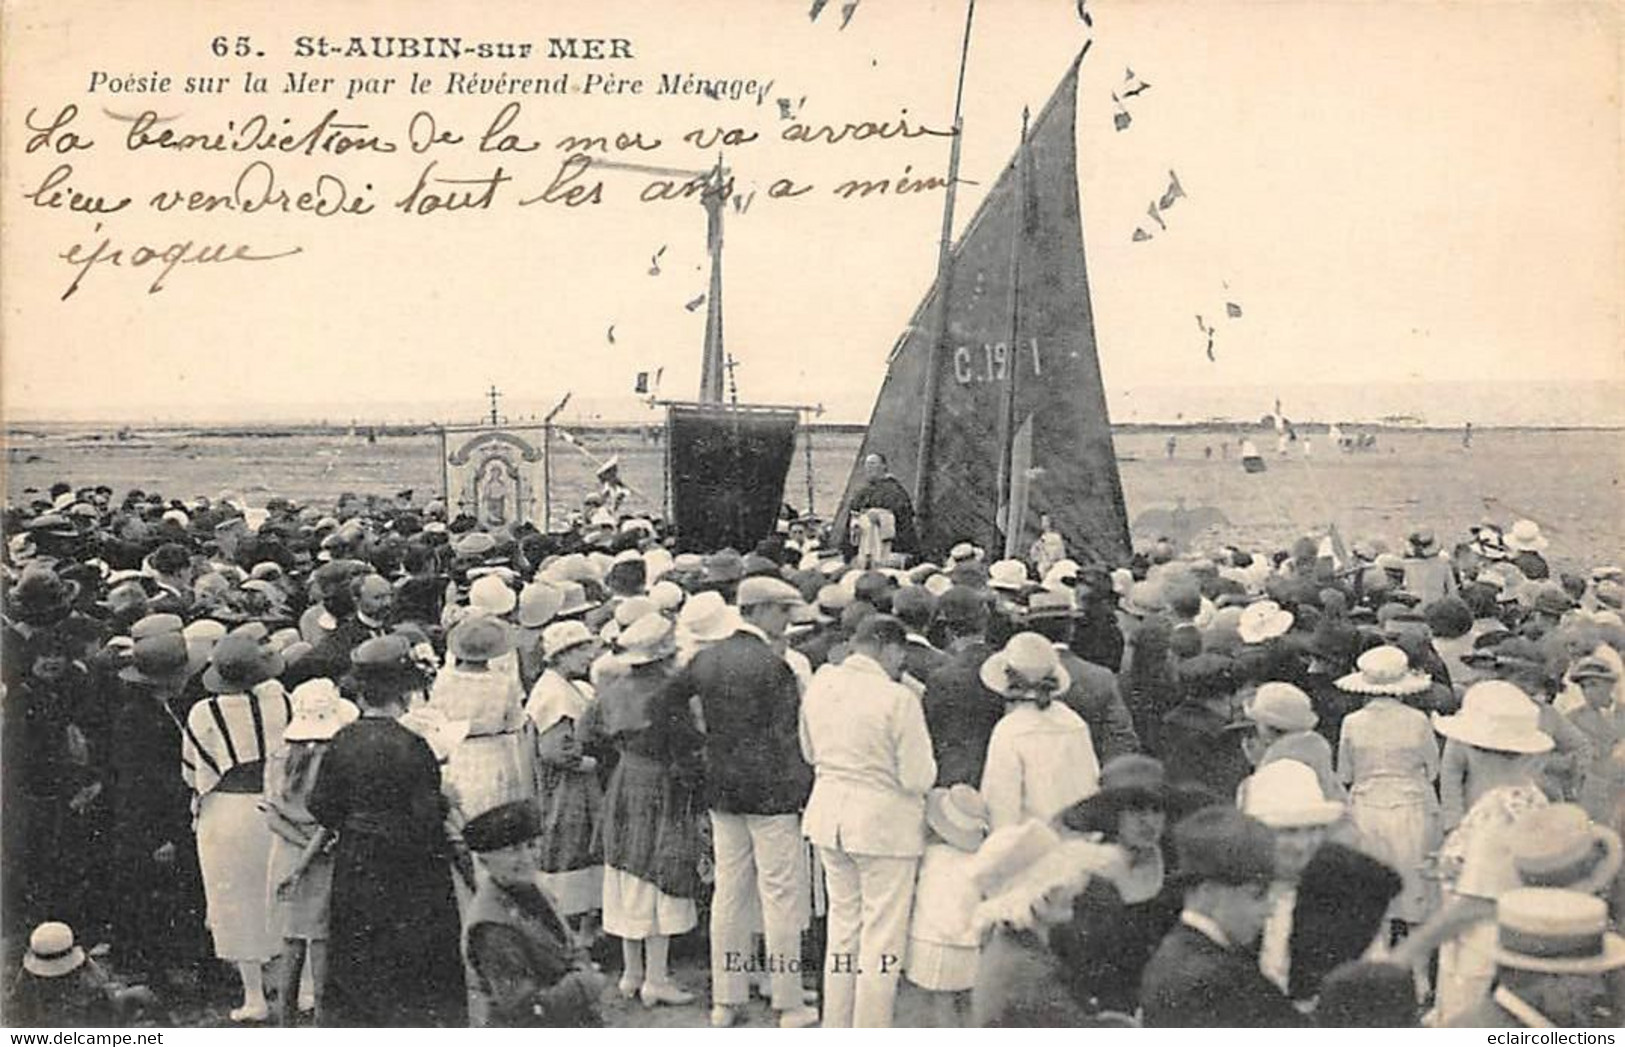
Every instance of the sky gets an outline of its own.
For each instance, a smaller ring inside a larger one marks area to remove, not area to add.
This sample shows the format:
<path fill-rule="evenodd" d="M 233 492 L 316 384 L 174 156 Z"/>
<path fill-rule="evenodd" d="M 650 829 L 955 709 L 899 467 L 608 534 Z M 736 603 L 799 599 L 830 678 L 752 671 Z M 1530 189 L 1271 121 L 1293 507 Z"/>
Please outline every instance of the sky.
<path fill-rule="evenodd" d="M 807 3 L 492 3 L 456 12 L 436 3 L 119 3 L 25 0 L 5 5 L 0 196 L 0 403 L 8 417 L 190 420 L 468 417 L 494 382 L 515 415 L 541 411 L 569 391 L 578 410 L 635 418 L 634 375 L 662 370 L 661 395 L 685 400 L 696 393 L 705 310 L 684 307 L 705 289 L 705 218 L 697 201 L 636 202 L 646 176 L 605 172 L 603 204 L 515 206 L 552 178 L 560 136 L 638 131 L 665 144 L 624 160 L 688 170 L 709 167 L 720 151 L 751 203 L 725 217 L 725 331 L 743 400 L 825 405 L 829 420 L 865 420 L 895 339 L 934 276 L 943 201 L 939 191 L 841 200 L 831 190 L 845 178 L 942 175 L 949 141 L 938 135 L 817 145 L 781 141 L 785 126 L 874 121 L 950 127 L 964 4 L 863 0 L 843 30 L 838 2 L 809 20 Z M 966 79 L 959 226 L 1016 147 L 1022 107 L 1041 108 L 1078 49 L 1092 36 L 1078 95 L 1079 188 L 1102 368 L 1114 416 L 1247 414 L 1248 390 L 1307 385 L 1385 390 L 1390 405 L 1443 383 L 1625 383 L 1625 215 L 1621 211 L 1621 74 L 1625 21 L 1619 4 L 1148 0 L 1090 3 L 1091 30 L 1069 0 L 982 0 L 976 11 Z M 124 149 L 127 119 L 148 108 L 182 131 L 214 133 L 257 112 L 306 128 L 330 108 L 400 143 L 416 110 L 469 140 L 419 154 L 271 157 L 278 182 L 300 192 L 325 172 L 377 205 L 367 216 L 155 213 L 148 200 L 167 190 L 226 192 L 256 155 Z M 633 58 L 600 61 L 320 60 L 295 56 L 298 35 L 436 35 L 545 44 L 550 37 L 627 38 Z M 508 97 L 447 97 L 440 85 L 451 74 L 642 78 L 643 95 L 525 96 L 512 130 L 545 146 L 531 154 L 478 154 L 471 145 Z M 189 241 L 299 254 L 274 261 L 179 265 L 149 294 L 156 267 L 95 266 L 65 301 L 75 271 L 60 254 L 105 238 L 129 251 Z M 498 162 L 512 178 L 489 209 L 410 216 L 392 208 L 431 158 L 442 177 L 489 177 Z M 133 204 L 99 219 L 27 197 L 64 161 L 74 189 Z M 662 74 L 769 83 L 763 102 L 655 94 Z M 93 147 L 62 156 L 26 149 L 32 130 L 71 102 Z M 169 94 L 88 92 L 94 71 L 174 76 Z M 335 76 L 337 96 L 281 93 L 289 71 Z M 1549 420 L 1585 422 L 1609 397 L 1557 397 Z M 217 33 L 248 35 L 263 57 L 217 59 L 208 44 Z M 748 144 L 683 143 L 683 133 L 703 126 L 759 134 Z M 1145 212 L 1173 170 L 1186 193 L 1156 226 Z M 1133 123 L 1116 131 L 1112 97 L 1129 73 L 1151 87 L 1126 101 Z M 388 95 L 343 99 L 350 76 L 398 78 Z M 186 75 L 229 75 L 224 95 L 183 94 Z M 767 200 L 767 185 L 783 176 L 814 188 L 793 200 Z M 241 92 L 245 69 L 268 76 L 269 94 Z M 436 80 L 427 95 L 404 93 L 413 70 Z M 1217 319 L 1213 362 L 1196 315 Z"/>

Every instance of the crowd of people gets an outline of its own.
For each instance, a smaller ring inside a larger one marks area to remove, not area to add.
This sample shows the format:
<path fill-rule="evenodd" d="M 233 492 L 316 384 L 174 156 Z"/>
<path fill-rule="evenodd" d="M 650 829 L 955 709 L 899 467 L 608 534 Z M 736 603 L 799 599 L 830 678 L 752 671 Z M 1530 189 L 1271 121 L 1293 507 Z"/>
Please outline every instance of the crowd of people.
<path fill-rule="evenodd" d="M 1309 536 L 1278 552 L 1151 542 L 1126 565 L 1077 563 L 1057 533 L 1034 545 L 1032 561 L 992 558 L 966 540 L 935 562 L 850 562 L 814 521 L 790 520 L 749 552 L 678 553 L 659 520 L 598 508 L 571 532 L 486 531 L 437 502 L 345 496 L 325 506 L 56 486 L 6 508 L 3 635 L 4 909 L 9 1024 L 164 1023 L 186 999 L 231 993 L 231 1021 L 348 1026 L 595 1026 L 616 995 L 649 1008 L 708 1004 L 712 1026 L 741 1023 L 760 994 L 779 1026 L 883 1027 L 897 1019 L 900 982 L 940 1026 L 1618 1026 L 1625 964 L 1619 834 L 1625 809 L 1621 570 L 1554 571 L 1537 523 L 1484 524 L 1448 549 L 1424 530 L 1395 545 Z M 679 979 L 672 955 L 703 935 L 710 977 Z"/>

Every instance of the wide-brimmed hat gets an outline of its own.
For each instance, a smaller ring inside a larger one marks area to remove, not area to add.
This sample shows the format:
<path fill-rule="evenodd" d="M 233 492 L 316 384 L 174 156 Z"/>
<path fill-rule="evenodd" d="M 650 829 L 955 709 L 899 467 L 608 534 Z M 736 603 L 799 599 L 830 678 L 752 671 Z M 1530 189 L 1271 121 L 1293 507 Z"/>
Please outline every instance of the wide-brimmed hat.
<path fill-rule="evenodd" d="M 475 853 L 485 853 L 525 843 L 540 836 L 543 828 L 539 814 L 533 802 L 521 800 L 506 803 L 479 814 L 466 823 L 462 833 L 465 844 Z"/>
<path fill-rule="evenodd" d="M 357 706 L 341 696 L 336 685 L 330 679 L 318 678 L 299 683 L 290 696 L 293 715 L 283 735 L 286 742 L 319 741 L 329 740 L 341 729 L 359 718 L 360 712 Z"/>
<path fill-rule="evenodd" d="M 967 561 L 985 559 L 985 551 L 967 540 L 956 544 L 950 549 L 949 558 L 951 564 L 956 564 Z"/>
<path fill-rule="evenodd" d="M 1408 537 L 1408 543 L 1414 556 L 1429 557 L 1436 555 L 1440 549 L 1439 543 L 1433 531 L 1422 529 L 1411 533 Z"/>
<path fill-rule="evenodd" d="M 1249 604 L 1243 611 L 1238 626 L 1238 633 L 1245 644 L 1258 644 L 1283 635 L 1290 630 L 1294 622 L 1294 615 L 1269 599 Z"/>
<path fill-rule="evenodd" d="M 950 787 L 932 789 L 926 796 L 926 823 L 936 834 L 961 851 L 975 852 L 987 837 L 990 828 L 988 808 L 980 793 L 973 787 L 965 783 L 958 783 Z"/>
<path fill-rule="evenodd" d="M 723 549 L 705 558 L 704 563 L 704 572 L 706 580 L 711 583 L 720 584 L 739 581 L 744 575 L 744 558 L 734 549 Z"/>
<path fill-rule="evenodd" d="M 1004 698 L 1031 698 L 1043 695 L 1057 695 L 1065 693 L 1071 687 L 1071 679 L 1052 642 L 1045 637 L 1033 632 L 1021 632 L 1010 638 L 1003 649 L 984 660 L 979 672 L 980 680 L 990 691 Z"/>
<path fill-rule="evenodd" d="M 513 642 L 511 631 L 505 623 L 496 618 L 485 616 L 471 616 L 458 623 L 451 631 L 447 639 L 448 648 L 460 661 L 479 662 L 488 662 L 512 650 Z"/>
<path fill-rule="evenodd" d="M 721 594 L 714 591 L 708 591 L 694 595 L 684 605 L 678 616 L 677 627 L 684 636 L 698 642 L 716 642 L 727 638 L 736 632 L 740 623 L 736 609 L 727 604 Z"/>
<path fill-rule="evenodd" d="M 1408 658 L 1402 649 L 1392 646 L 1379 646 L 1362 653 L 1356 661 L 1357 671 L 1338 678 L 1334 685 L 1340 690 L 1350 693 L 1368 695 L 1402 696 L 1423 693 L 1431 688 L 1432 680 L 1426 673 L 1410 670 Z"/>
<path fill-rule="evenodd" d="M 1275 846 L 1273 834 L 1263 823 L 1226 804 L 1216 804 L 1199 809 L 1182 820 L 1174 827 L 1173 838 L 1177 860 L 1175 875 L 1182 883 L 1193 884 L 1207 881 L 1234 885 L 1271 882 L 1275 874 Z"/>
<path fill-rule="evenodd" d="M 454 554 L 459 558 L 467 560 L 484 558 L 496 550 L 497 543 L 493 535 L 480 531 L 471 531 L 458 539 L 453 545 Z"/>
<path fill-rule="evenodd" d="M 595 477 L 601 479 L 613 471 L 617 470 L 619 466 L 619 460 L 618 456 L 612 455 L 609 459 L 605 460 L 594 472 Z"/>
<path fill-rule="evenodd" d="M 228 634 L 216 643 L 210 656 L 210 663 L 202 678 L 203 687 L 212 693 L 227 694 L 247 692 L 260 683 L 280 675 L 284 668 L 283 657 L 271 651 L 252 635 L 246 634 Z"/>
<path fill-rule="evenodd" d="M 625 598 L 616 603 L 613 613 L 613 623 L 622 630 L 646 616 L 658 613 L 661 609 L 654 600 L 647 596 L 638 595 Z"/>
<path fill-rule="evenodd" d="M 387 635 L 368 639 L 359 644 L 350 652 L 351 674 L 361 680 L 383 680 L 397 675 L 409 677 L 417 675 L 418 671 L 412 655 L 412 641 L 400 633 L 392 633 Z"/>
<path fill-rule="evenodd" d="M 1319 718 L 1308 695 L 1300 688 L 1290 683 L 1279 681 L 1262 683 L 1243 703 L 1243 712 L 1249 722 L 1288 732 L 1307 731 L 1315 728 Z"/>
<path fill-rule="evenodd" d="M 557 620 L 582 616 L 601 605 L 601 601 L 594 600 L 589 597 L 584 586 L 578 582 L 566 580 L 554 583 L 563 598 L 554 616 Z"/>
<path fill-rule="evenodd" d="M 30 973 L 41 978 L 56 978 L 71 974 L 86 962 L 86 953 L 75 941 L 74 934 L 70 926 L 60 922 L 47 922 L 36 927 L 30 935 L 28 949 L 23 960 L 23 967 Z"/>
<path fill-rule="evenodd" d="M 664 613 L 674 612 L 681 608 L 687 597 L 682 587 L 673 582 L 663 579 L 652 586 L 649 591 L 649 599 Z"/>
<path fill-rule="evenodd" d="M 528 628 L 540 628 L 552 621 L 564 604 L 564 593 L 555 586 L 543 581 L 535 581 L 525 586 L 518 596 L 516 617 L 519 625 Z"/>
<path fill-rule="evenodd" d="M 1506 681 L 1490 680 L 1474 684 L 1464 693 L 1459 713 L 1449 716 L 1433 713 L 1432 718 L 1435 730 L 1442 735 L 1481 749 L 1521 754 L 1536 754 L 1550 751 L 1554 745 L 1551 735 L 1540 729 L 1539 707 L 1516 685 Z"/>
<path fill-rule="evenodd" d="M 1024 591 L 1030 584 L 1026 565 L 1021 560 L 1005 559 L 993 563 L 988 570 L 988 587 L 996 590 L 1017 592 Z"/>
<path fill-rule="evenodd" d="M 119 677 L 128 682 L 163 686 L 174 685 L 187 679 L 204 663 L 189 650 L 182 633 L 176 631 L 149 636 L 134 641 L 131 654 L 131 663 L 120 670 Z"/>
<path fill-rule="evenodd" d="M 517 604 L 517 597 L 513 589 L 500 577 L 494 574 L 486 574 L 474 580 L 469 589 L 469 608 L 491 615 L 500 616 L 511 612 Z"/>
<path fill-rule="evenodd" d="M 1593 823 L 1583 807 L 1570 803 L 1561 803 L 1530 811 L 1518 818 L 1510 835 L 1513 863 L 1524 886 L 1561 888 L 1595 894 L 1604 892 L 1612 885 L 1621 867 L 1622 853 L 1620 836 L 1613 829 Z"/>
<path fill-rule="evenodd" d="M 573 648 L 594 641 L 593 635 L 584 623 L 574 620 L 553 622 L 542 631 L 542 650 L 544 659 L 551 661 L 561 654 Z"/>
<path fill-rule="evenodd" d="M 1501 537 L 1506 548 L 1519 552 L 1539 552 L 1549 547 L 1549 541 L 1542 533 L 1539 524 L 1532 520 L 1520 519 L 1513 524 L 1512 528 Z"/>
<path fill-rule="evenodd" d="M 1138 753 L 1126 753 L 1112 758 L 1101 769 L 1099 791 L 1069 808 L 1062 816 L 1063 826 L 1076 832 L 1098 832 L 1115 836 L 1119 814 L 1125 810 L 1147 809 L 1159 811 L 1166 810 L 1168 798 L 1165 767 L 1161 760 Z"/>
<path fill-rule="evenodd" d="M 658 613 L 650 613 L 633 622 L 620 633 L 617 639 L 620 661 L 627 666 L 636 666 L 658 662 L 672 656 L 676 650 L 674 625 L 670 620 Z"/>
<path fill-rule="evenodd" d="M 1625 967 L 1625 938 L 1610 931 L 1607 904 L 1601 899 L 1578 891 L 1534 887 L 1505 891 L 1497 898 L 1496 915 L 1497 940 L 1493 953 L 1497 966 L 1540 973 L 1581 975 L 1596 974 Z"/>
<path fill-rule="evenodd" d="M 1306 764 L 1296 760 L 1278 759 L 1260 766 L 1243 784 L 1243 812 L 1271 828 L 1292 828 L 1329 825 L 1343 817 L 1345 809 L 1343 803 L 1325 798 L 1315 771 Z"/>
<path fill-rule="evenodd" d="M 31 564 L 25 568 L 8 595 L 11 613 L 21 621 L 31 624 L 49 624 L 67 616 L 80 592 L 79 583 L 60 578 L 56 572 L 45 566 Z"/>

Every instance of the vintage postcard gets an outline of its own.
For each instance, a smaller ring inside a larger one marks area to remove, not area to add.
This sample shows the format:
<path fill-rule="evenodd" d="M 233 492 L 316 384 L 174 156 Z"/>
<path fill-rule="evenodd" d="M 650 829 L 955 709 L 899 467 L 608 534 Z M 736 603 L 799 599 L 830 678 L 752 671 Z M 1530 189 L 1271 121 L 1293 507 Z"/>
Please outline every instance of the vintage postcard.
<path fill-rule="evenodd" d="M 1547 991 L 1536 977 L 1616 978 L 1621 944 L 1595 900 L 1616 890 L 1625 732 L 1619 685 L 1625 393 L 1624 13 L 1618 3 L 1247 0 L 551 0 L 535 3 L 4 0 L 0 36 L 0 416 L 5 421 L 4 962 L 46 987 L 7 1003 L 6 1023 L 714 1026 L 1443 1024 L 1478 1007 L 1498 1024 L 1618 1022 L 1604 993 Z M 1471 839 L 1549 805 L 1528 868 L 1586 864 L 1574 882 L 1475 866 Z M 1320 860 L 1374 885 L 1356 932 L 1301 877 Z M 347 760 L 400 775 L 393 792 L 452 812 L 444 826 L 342 777 Z M 1204 1006 L 1204 980 L 1262 940 L 1240 990 Z M 1114 884 L 1115 916 L 1067 915 L 1091 879 Z M 365 892 L 372 876 L 424 915 L 406 928 Z M 1556 938 L 1579 950 L 1557 970 L 1518 958 Z M 1287 947 L 1298 926 L 1325 931 L 1321 954 Z M 104 968 L 98 989 L 63 992 L 90 964 Z"/>

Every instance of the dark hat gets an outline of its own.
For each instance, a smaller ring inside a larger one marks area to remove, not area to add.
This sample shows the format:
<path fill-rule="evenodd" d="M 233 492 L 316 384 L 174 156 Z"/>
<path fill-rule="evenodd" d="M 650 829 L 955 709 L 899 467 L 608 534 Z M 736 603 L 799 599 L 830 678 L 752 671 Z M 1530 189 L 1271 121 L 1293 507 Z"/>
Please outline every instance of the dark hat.
<path fill-rule="evenodd" d="M 780 564 L 774 560 L 754 552 L 742 558 L 742 567 L 743 577 L 755 577 L 759 576 L 780 577 Z"/>
<path fill-rule="evenodd" d="M 1273 834 L 1263 823 L 1229 806 L 1214 805 L 1196 811 L 1175 826 L 1173 834 L 1178 860 L 1177 874 L 1187 883 L 1214 882 L 1237 885 L 1271 881 L 1275 870 Z"/>
<path fill-rule="evenodd" d="M 412 669 L 411 644 L 407 637 L 397 633 L 365 640 L 352 650 L 350 656 L 352 672 L 361 677 L 383 676 Z"/>
<path fill-rule="evenodd" d="M 176 543 L 165 543 L 157 548 L 149 558 L 154 569 L 162 573 L 169 574 L 185 568 L 190 562 L 191 556 L 185 547 Z"/>
<path fill-rule="evenodd" d="M 126 682 L 165 685 L 177 684 L 189 677 L 196 667 L 183 634 L 178 631 L 144 637 L 134 643 L 132 655 L 132 663 L 120 670 L 119 677 Z"/>
<path fill-rule="evenodd" d="M 24 570 L 8 596 L 12 611 L 21 621 L 31 624 L 48 624 L 66 617 L 80 591 L 77 583 L 64 580 L 48 567 L 30 565 Z"/>
<path fill-rule="evenodd" d="M 1454 595 L 1447 595 L 1424 605 L 1422 613 L 1432 633 L 1441 638 L 1453 639 L 1464 635 L 1471 630 L 1474 619 L 1472 612 L 1465 601 Z"/>
<path fill-rule="evenodd" d="M 215 646 L 211 654 L 209 667 L 205 672 L 202 680 L 204 687 L 212 693 L 223 694 L 246 692 L 256 685 L 279 675 L 284 667 L 282 657 L 262 647 L 258 639 L 249 633 L 232 633 L 221 639 Z"/>
<path fill-rule="evenodd" d="M 1161 760 L 1136 753 L 1127 753 L 1107 761 L 1101 772 L 1099 791 L 1066 811 L 1062 816 L 1062 823 L 1075 832 L 1101 832 L 1111 836 L 1116 835 L 1118 815 L 1125 810 L 1142 809 L 1165 810 L 1167 799 L 1165 768 Z"/>
<path fill-rule="evenodd" d="M 485 853 L 503 849 L 527 842 L 541 835 L 542 826 L 535 804 L 529 801 L 520 800 L 506 803 L 485 812 L 468 821 L 463 829 L 463 839 L 470 850 L 476 853 Z"/>
<path fill-rule="evenodd" d="M 936 607 L 937 600 L 921 586 L 911 586 L 899 589 L 892 597 L 892 613 L 907 624 L 917 628 L 929 623 Z"/>
<path fill-rule="evenodd" d="M 1323 981 L 1316 1011 L 1316 1023 L 1323 1028 L 1392 1028 L 1419 1027 L 1420 1021 L 1412 971 L 1391 963 L 1357 961 L 1344 964 L 1330 972 Z"/>
<path fill-rule="evenodd" d="M 744 560 L 738 552 L 730 548 L 725 548 L 705 558 L 704 563 L 705 580 L 711 583 L 721 583 L 736 582 L 744 576 Z"/>
<path fill-rule="evenodd" d="M 1181 698 L 1192 700 L 1203 700 L 1234 695 L 1237 688 L 1237 668 L 1234 659 L 1215 653 L 1203 653 L 1178 663 L 1175 675 Z"/>
<path fill-rule="evenodd" d="M 1575 608 L 1576 604 L 1560 586 L 1552 585 L 1541 585 L 1535 593 L 1533 604 L 1534 611 L 1559 617 Z"/>

